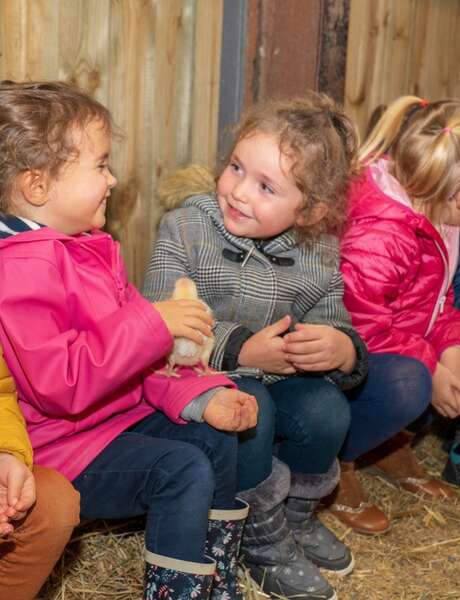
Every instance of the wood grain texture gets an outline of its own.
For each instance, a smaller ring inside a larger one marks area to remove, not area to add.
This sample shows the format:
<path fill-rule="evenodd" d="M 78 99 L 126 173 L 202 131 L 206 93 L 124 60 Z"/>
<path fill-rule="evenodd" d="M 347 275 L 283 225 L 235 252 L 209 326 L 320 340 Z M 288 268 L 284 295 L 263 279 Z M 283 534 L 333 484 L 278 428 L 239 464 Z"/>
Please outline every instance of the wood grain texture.
<path fill-rule="evenodd" d="M 433 100 L 448 96 L 460 97 L 460 45 L 458 41 L 458 30 L 460 23 L 460 2 L 455 0 L 351 0 L 348 41 L 345 98 L 345 106 L 350 115 L 355 118 L 363 135 L 374 108 L 379 105 L 389 103 L 400 95 L 413 94 Z"/>
<path fill-rule="evenodd" d="M 16 80 L 33 79 L 59 79 L 73 82 L 108 106 L 123 137 L 116 136 L 113 146 L 112 166 L 119 183 L 112 195 L 108 216 L 108 229 L 121 241 L 130 276 L 136 284 L 141 285 L 144 270 L 161 212 L 155 200 L 155 191 L 158 179 L 178 166 L 193 160 L 212 166 L 216 150 L 220 53 L 222 29 L 223 0 L 1 0 L 0 5 L 0 78 Z"/>

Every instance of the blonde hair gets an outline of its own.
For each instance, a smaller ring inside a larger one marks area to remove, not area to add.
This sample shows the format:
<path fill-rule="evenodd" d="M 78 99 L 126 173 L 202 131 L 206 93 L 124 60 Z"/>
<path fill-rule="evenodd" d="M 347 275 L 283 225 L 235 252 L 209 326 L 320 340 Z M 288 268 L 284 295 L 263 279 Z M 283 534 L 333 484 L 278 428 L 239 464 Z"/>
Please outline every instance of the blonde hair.
<path fill-rule="evenodd" d="M 443 203 L 457 193 L 460 187 L 460 170 L 453 168 L 460 165 L 460 101 L 452 99 L 429 102 L 414 96 L 402 96 L 389 105 L 361 147 L 359 154 L 360 165 L 366 166 L 385 154 L 390 154 L 392 161 L 391 172 L 406 191 L 412 202 L 418 206 L 430 220 L 435 221 L 442 210 Z"/>
<path fill-rule="evenodd" d="M 351 175 L 355 172 L 358 143 L 358 136 L 354 124 L 334 101 L 324 94 L 309 92 L 305 97 L 290 100 L 270 101 L 253 106 L 244 116 L 237 130 L 235 144 L 257 131 L 275 136 L 279 143 L 280 152 L 285 155 L 292 161 L 291 174 L 297 187 L 302 192 L 303 200 L 300 215 L 306 224 L 294 226 L 300 242 L 305 242 L 326 233 L 338 235 L 341 231 L 345 220 L 345 210 L 346 194 Z M 319 219 L 314 219 L 315 209 L 321 203 L 327 206 L 326 214 Z"/>

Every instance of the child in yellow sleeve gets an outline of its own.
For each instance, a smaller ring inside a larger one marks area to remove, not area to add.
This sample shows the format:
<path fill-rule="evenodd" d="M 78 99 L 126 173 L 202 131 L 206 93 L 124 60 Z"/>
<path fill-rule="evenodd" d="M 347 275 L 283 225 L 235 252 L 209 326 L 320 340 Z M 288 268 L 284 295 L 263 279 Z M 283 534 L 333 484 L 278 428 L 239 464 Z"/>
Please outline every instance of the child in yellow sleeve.
<path fill-rule="evenodd" d="M 21 411 L 18 406 L 15 386 L 2 355 L 0 353 L 0 597 L 12 600 L 32 600 L 50 573 L 69 539 L 74 527 L 79 521 L 79 496 L 68 481 L 56 471 L 38 466 L 32 467 L 32 451 Z"/>

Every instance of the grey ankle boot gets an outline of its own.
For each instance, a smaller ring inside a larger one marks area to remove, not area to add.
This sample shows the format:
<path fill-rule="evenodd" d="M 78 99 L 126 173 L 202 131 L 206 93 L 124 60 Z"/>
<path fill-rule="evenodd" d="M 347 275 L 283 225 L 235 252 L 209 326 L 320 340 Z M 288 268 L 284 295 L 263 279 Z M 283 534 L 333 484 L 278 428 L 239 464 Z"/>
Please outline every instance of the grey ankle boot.
<path fill-rule="evenodd" d="M 209 600 L 216 566 L 215 561 L 206 557 L 204 563 L 195 563 L 171 558 L 146 551 L 145 559 L 146 563 L 143 600 L 157 600 L 164 597 L 170 600 L 189 600 L 193 598 L 197 600 Z"/>
<path fill-rule="evenodd" d="M 285 517 L 285 500 L 290 488 L 290 475 L 289 468 L 274 457 L 272 472 L 269 477 L 254 488 L 237 494 L 249 503 L 250 509 L 243 535 L 241 550 L 241 559 L 253 578 L 262 588 L 264 592 L 305 600 L 336 600 L 336 594 L 327 581 L 323 578 L 318 569 L 299 549 Z"/>
<path fill-rule="evenodd" d="M 337 538 L 317 517 L 315 512 L 321 498 L 331 493 L 338 483 L 340 472 L 338 461 L 335 461 L 327 473 L 323 474 L 312 474 L 292 473 L 291 478 L 291 484 L 289 496 L 286 502 L 286 517 L 296 540 L 306 557 L 316 565 L 333 571 L 341 575 L 349 574 L 354 569 L 354 559 L 350 549 Z"/>

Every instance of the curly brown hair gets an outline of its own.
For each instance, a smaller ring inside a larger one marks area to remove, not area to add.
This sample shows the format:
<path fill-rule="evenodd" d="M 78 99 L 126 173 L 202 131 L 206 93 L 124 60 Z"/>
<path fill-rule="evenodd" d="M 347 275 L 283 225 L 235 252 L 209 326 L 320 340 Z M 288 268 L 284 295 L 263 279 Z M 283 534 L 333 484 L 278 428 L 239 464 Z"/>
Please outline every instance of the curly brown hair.
<path fill-rule="evenodd" d="M 22 82 L 2 81 L 0 85 L 0 211 L 7 212 L 10 206 L 16 178 L 20 173 L 33 169 L 43 170 L 53 178 L 67 161 L 78 157 L 78 150 L 73 135 L 75 128 L 83 130 L 89 122 L 95 119 L 99 120 L 109 133 L 113 131 L 113 125 L 110 113 L 105 107 L 73 86 L 63 82 Z"/>
<path fill-rule="evenodd" d="M 346 216 L 346 193 L 351 178 L 356 172 L 358 143 L 358 133 L 353 123 L 336 103 L 325 94 L 310 92 L 304 97 L 288 100 L 272 100 L 253 106 L 244 116 L 236 132 L 236 143 L 257 131 L 273 135 L 278 139 L 280 152 L 292 160 L 291 174 L 303 197 L 303 202 L 300 212 L 304 224 L 295 226 L 299 242 L 307 242 L 315 239 L 324 234 L 340 235 Z M 328 209 L 319 219 L 315 218 L 315 209 L 321 204 Z"/>

